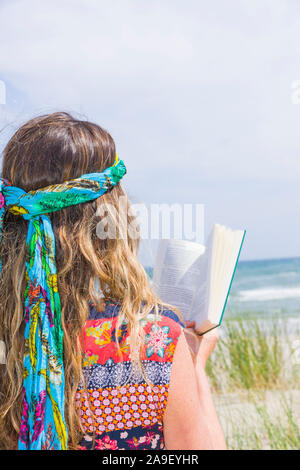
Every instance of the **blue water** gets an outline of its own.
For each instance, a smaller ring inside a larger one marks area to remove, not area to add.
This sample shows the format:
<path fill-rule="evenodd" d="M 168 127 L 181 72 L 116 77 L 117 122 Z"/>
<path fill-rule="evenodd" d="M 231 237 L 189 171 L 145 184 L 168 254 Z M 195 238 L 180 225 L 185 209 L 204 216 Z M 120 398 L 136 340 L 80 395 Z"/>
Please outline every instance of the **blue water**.
<path fill-rule="evenodd" d="M 233 314 L 240 313 L 252 313 L 265 316 L 276 315 L 300 318 L 300 258 L 291 258 L 287 259 L 282 259 L 251 261 L 241 261 L 238 265 L 226 311 Z"/>
<path fill-rule="evenodd" d="M 226 317 L 238 314 L 254 314 L 266 318 L 280 315 L 281 318 L 290 317 L 297 318 L 300 322 L 300 258 L 291 258 L 287 259 L 276 259 L 252 261 L 240 261 L 237 268 L 226 310 Z M 152 268 L 146 268 L 150 277 L 152 277 Z"/>

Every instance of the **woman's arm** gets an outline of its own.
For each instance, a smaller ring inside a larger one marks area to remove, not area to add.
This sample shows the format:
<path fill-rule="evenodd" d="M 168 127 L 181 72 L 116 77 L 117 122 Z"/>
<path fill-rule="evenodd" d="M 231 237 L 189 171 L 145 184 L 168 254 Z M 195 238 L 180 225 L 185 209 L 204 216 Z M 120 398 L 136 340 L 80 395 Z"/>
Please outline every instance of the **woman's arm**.
<path fill-rule="evenodd" d="M 174 355 L 169 389 L 168 402 L 164 417 L 164 436 L 167 449 L 194 450 L 198 449 L 207 450 L 225 449 L 226 447 L 224 435 L 217 417 L 205 371 L 205 366 L 207 358 L 216 342 L 213 338 L 216 333 L 210 332 L 201 339 L 197 344 L 197 351 L 193 359 L 184 334 L 181 335 Z"/>

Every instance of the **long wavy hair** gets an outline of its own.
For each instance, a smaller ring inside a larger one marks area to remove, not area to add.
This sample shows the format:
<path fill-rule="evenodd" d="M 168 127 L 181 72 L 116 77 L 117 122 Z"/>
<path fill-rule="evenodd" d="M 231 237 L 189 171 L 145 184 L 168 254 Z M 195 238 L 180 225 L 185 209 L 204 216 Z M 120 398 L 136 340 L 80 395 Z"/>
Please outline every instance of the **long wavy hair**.
<path fill-rule="evenodd" d="M 137 257 L 138 239 L 132 227 L 135 223 L 124 188 L 120 184 L 94 201 L 73 206 L 50 214 L 56 242 L 56 258 L 64 338 L 65 395 L 66 402 L 65 415 L 69 433 L 69 448 L 76 448 L 82 432 L 79 414 L 75 404 L 76 391 L 83 377 L 82 367 L 84 352 L 81 345 L 82 331 L 88 316 L 90 300 L 101 309 L 102 296 L 114 299 L 121 304 L 117 327 L 126 319 L 130 334 L 130 347 L 132 358 L 141 365 L 140 357 L 143 333 L 140 319 L 153 310 L 158 313 L 161 304 L 151 288 L 147 275 Z M 96 124 L 75 118 L 68 114 L 60 112 L 34 118 L 18 129 L 4 149 L 2 177 L 26 191 L 33 190 L 72 179 L 86 173 L 102 171 L 114 163 L 116 153 L 115 144 L 109 133 Z M 13 215 L 7 212 L 5 216 L 0 253 L 3 267 L 0 277 L 0 338 L 6 345 L 6 364 L 0 367 L 0 449 L 16 449 L 22 411 L 23 360 L 24 346 L 24 310 L 25 268 L 27 223 L 22 217 Z M 106 217 L 115 228 L 116 238 L 97 237 L 97 230 Z M 122 196 L 127 203 L 120 205 L 118 199 Z M 95 288 L 95 279 L 99 282 L 100 289 Z"/>

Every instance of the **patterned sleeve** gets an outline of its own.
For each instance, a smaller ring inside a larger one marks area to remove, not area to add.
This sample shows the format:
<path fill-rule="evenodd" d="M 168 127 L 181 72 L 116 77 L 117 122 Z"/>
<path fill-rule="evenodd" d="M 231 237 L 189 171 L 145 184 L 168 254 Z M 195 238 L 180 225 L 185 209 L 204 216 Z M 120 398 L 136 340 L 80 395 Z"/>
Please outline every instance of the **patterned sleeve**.
<path fill-rule="evenodd" d="M 173 310 L 164 308 L 161 313 L 157 322 L 153 321 L 149 322 L 145 325 L 145 360 L 150 359 L 159 362 L 171 363 L 172 361 L 179 338 L 184 328 L 184 324 Z"/>
<path fill-rule="evenodd" d="M 179 339 L 185 326 L 176 313 L 172 310 L 164 308 L 158 320 L 148 321 L 145 326 L 145 347 L 143 361 L 146 373 L 149 379 L 155 386 L 153 390 L 156 395 L 153 396 L 157 415 L 158 422 L 163 426 L 163 419 L 167 404 L 172 365 L 174 356 Z"/>

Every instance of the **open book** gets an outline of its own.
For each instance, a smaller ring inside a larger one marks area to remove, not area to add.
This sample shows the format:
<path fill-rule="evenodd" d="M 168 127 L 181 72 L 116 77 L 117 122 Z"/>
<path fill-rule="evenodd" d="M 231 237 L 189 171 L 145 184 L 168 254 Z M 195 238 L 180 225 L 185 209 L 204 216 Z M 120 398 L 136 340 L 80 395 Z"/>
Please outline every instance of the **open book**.
<path fill-rule="evenodd" d="M 195 321 L 198 330 L 203 333 L 221 324 L 245 235 L 245 230 L 238 230 L 234 231 L 221 225 L 215 224 L 205 247 L 197 243 L 180 240 L 160 240 L 155 262 L 153 278 L 153 285 L 154 289 L 163 302 L 173 305 L 179 309 L 184 320 Z"/>

